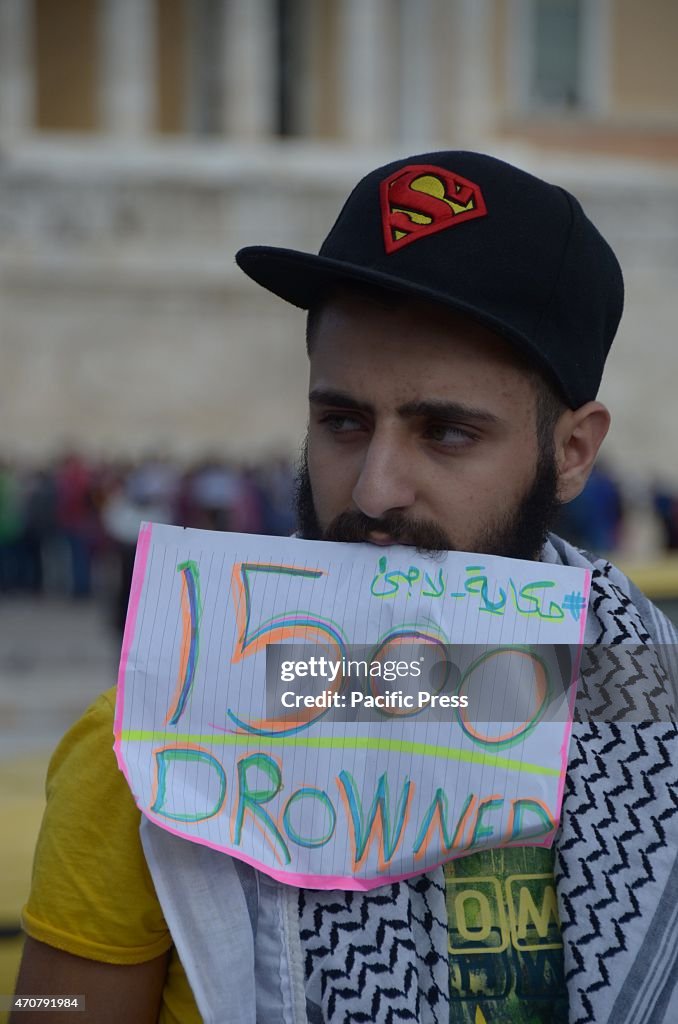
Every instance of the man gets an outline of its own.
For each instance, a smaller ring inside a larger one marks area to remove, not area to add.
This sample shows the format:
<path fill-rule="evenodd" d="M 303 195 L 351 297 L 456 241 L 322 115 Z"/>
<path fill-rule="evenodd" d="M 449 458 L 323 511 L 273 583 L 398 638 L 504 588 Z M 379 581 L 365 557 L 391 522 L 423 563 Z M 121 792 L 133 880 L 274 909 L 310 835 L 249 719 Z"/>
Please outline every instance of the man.
<path fill-rule="evenodd" d="M 256 281 L 309 312 L 310 420 L 298 491 L 299 531 L 303 537 L 481 552 L 583 566 L 592 572 L 591 606 L 585 632 L 592 652 L 583 675 L 560 830 L 553 852 L 536 848 L 475 853 L 419 877 L 361 894 L 299 890 L 279 884 L 240 862 L 163 832 L 141 818 L 111 753 L 112 697 L 105 694 L 64 739 L 50 766 L 48 801 L 24 923 L 29 937 L 17 991 L 85 993 L 95 1021 L 196 1021 L 225 1021 L 583 1022 L 676 1020 L 676 830 L 674 683 L 664 647 L 677 641 L 674 629 L 616 569 L 548 534 L 558 505 L 580 494 L 608 428 L 609 412 L 595 399 L 604 363 L 621 315 L 623 290 L 617 259 L 571 195 L 499 161 L 472 153 L 441 152 L 400 160 L 369 174 L 352 192 L 318 256 L 264 247 L 242 250 L 237 262 Z"/>

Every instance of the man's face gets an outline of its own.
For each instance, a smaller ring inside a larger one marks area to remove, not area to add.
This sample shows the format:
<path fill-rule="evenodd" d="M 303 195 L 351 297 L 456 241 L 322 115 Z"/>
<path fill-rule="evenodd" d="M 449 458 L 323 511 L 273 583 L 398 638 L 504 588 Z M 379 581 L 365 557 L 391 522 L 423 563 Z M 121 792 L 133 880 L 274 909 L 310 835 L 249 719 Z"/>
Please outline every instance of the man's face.
<path fill-rule="evenodd" d="M 310 364 L 310 417 L 306 460 L 300 470 L 298 508 L 300 533 L 307 538 L 410 544 L 425 549 L 451 549 L 537 558 L 555 513 L 557 476 L 551 451 L 539 452 L 536 425 L 536 392 L 532 377 L 518 364 L 508 345 L 490 331 L 465 318 L 417 303 L 390 306 L 346 293 L 326 303 L 312 334 Z"/>

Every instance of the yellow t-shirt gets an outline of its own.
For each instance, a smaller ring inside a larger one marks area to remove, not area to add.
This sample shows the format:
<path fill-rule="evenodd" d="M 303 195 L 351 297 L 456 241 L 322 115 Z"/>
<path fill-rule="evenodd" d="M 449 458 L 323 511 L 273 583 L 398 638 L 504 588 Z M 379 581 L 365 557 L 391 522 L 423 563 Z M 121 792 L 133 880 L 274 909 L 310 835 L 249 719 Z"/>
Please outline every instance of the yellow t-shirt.
<path fill-rule="evenodd" d="M 158 1024 L 200 1024 L 201 1020 L 187 978 L 177 955 L 146 864 L 139 835 L 140 815 L 123 775 L 118 769 L 113 747 L 114 688 L 100 696 L 63 738 L 50 761 L 47 779 L 47 805 L 35 853 L 31 892 L 23 913 L 23 927 L 30 937 L 72 954 L 111 964 L 138 964 L 172 950 Z M 117 884 L 111 886 L 112 864 Z"/>

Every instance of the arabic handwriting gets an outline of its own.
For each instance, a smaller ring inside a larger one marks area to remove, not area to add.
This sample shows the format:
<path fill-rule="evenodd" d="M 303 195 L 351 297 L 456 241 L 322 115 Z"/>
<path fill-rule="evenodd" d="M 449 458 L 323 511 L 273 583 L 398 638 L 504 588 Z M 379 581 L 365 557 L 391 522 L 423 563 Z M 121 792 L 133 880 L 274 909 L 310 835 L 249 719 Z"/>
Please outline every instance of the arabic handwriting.
<path fill-rule="evenodd" d="M 494 602 L 490 600 L 487 576 L 474 576 L 469 578 L 465 582 L 465 588 L 468 594 L 479 594 L 481 599 L 480 610 L 489 612 L 492 614 L 503 614 L 506 606 L 507 596 L 506 592 L 503 588 L 499 587 L 499 600 Z"/>
<path fill-rule="evenodd" d="M 514 580 L 510 579 L 509 584 L 511 588 L 514 606 L 521 615 L 530 616 L 537 616 L 543 619 L 551 619 L 561 621 L 564 617 L 564 612 L 561 606 L 550 600 L 548 613 L 543 610 L 541 600 L 542 595 L 534 596 L 533 591 L 543 590 L 555 586 L 554 582 L 542 580 L 524 584 L 518 593 Z M 521 598 L 526 603 L 521 605 Z"/>
<path fill-rule="evenodd" d="M 436 583 L 432 580 L 428 572 L 423 575 L 429 589 L 422 591 L 422 596 L 434 597 L 439 598 L 444 596 L 446 587 L 446 583 L 441 567 L 438 571 L 438 579 Z"/>
<path fill-rule="evenodd" d="M 377 570 L 370 586 L 371 593 L 377 598 L 395 598 L 402 589 L 407 588 L 407 596 L 411 595 L 414 584 L 420 583 L 420 597 L 439 600 L 447 596 L 454 599 L 467 598 L 478 601 L 479 611 L 495 615 L 504 615 L 509 603 L 519 615 L 550 621 L 563 621 L 566 610 L 577 620 L 583 608 L 583 598 L 578 594 L 579 601 L 563 599 L 562 605 L 549 597 L 548 591 L 556 586 L 555 581 L 540 579 L 529 581 L 518 587 L 513 578 L 509 578 L 505 588 L 487 576 L 483 565 L 471 565 L 464 567 L 468 577 L 463 581 L 463 590 L 447 590 L 447 578 L 441 567 L 434 576 L 410 564 L 407 569 L 389 569 L 386 555 L 379 558 Z"/>
<path fill-rule="evenodd" d="M 372 581 L 371 588 L 371 593 L 377 597 L 385 597 L 394 596 L 399 591 L 399 581 L 406 583 L 410 592 L 413 584 L 419 580 L 421 573 L 420 569 L 414 566 L 409 566 L 407 573 L 399 570 L 386 571 L 387 563 L 386 557 L 379 558 L 379 570 Z M 379 590 L 375 589 L 381 576 L 390 589 Z"/>

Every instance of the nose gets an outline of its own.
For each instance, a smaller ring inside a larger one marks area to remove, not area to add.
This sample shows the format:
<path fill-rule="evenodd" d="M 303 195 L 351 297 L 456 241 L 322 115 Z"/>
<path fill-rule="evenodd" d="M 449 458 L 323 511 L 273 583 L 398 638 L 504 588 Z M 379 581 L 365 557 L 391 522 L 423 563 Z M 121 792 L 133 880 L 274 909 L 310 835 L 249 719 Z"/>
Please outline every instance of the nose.
<path fill-rule="evenodd" d="M 351 497 L 357 508 L 370 518 L 378 518 L 391 511 L 408 509 L 414 504 L 416 496 L 412 472 L 402 443 L 395 437 L 375 432 L 366 450 L 358 478 Z"/>

